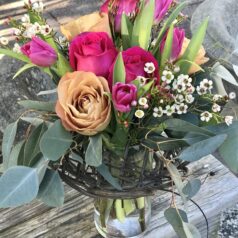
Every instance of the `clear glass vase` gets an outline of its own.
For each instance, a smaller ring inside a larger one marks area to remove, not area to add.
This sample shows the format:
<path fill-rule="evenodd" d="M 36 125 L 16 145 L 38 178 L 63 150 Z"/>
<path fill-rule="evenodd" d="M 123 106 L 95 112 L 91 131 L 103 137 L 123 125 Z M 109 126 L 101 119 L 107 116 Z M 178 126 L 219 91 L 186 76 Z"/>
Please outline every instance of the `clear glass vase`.
<path fill-rule="evenodd" d="M 137 238 L 144 237 L 143 233 L 144 234 L 149 224 L 151 216 L 151 197 L 143 197 L 135 199 L 103 199 L 101 198 L 95 199 L 94 208 L 94 220 L 96 227 L 98 231 L 103 237 L 108 238 L 122 238 L 120 237 L 129 238 Z"/>

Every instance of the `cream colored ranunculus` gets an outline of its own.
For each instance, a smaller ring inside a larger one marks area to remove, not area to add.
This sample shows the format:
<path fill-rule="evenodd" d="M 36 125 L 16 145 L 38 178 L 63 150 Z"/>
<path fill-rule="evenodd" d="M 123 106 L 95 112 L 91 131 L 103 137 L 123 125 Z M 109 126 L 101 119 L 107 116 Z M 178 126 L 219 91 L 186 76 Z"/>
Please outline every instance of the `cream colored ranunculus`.
<path fill-rule="evenodd" d="M 62 77 L 58 85 L 58 100 L 56 106 L 56 113 L 60 118 L 64 127 L 68 130 L 77 132 L 83 135 L 91 136 L 96 134 L 102 131 L 107 127 L 110 122 L 111 116 L 111 102 L 109 97 L 104 93 L 110 93 L 109 87 L 106 79 L 102 77 L 97 77 L 94 73 L 88 72 L 77 71 L 72 73 L 66 73 L 66 75 Z"/>
<path fill-rule="evenodd" d="M 64 36 L 70 41 L 76 36 L 84 32 L 107 32 L 111 37 L 111 33 L 109 24 L 108 15 L 105 13 L 94 12 L 94 13 L 89 14 L 81 17 L 66 24 L 61 26 L 61 31 Z"/>

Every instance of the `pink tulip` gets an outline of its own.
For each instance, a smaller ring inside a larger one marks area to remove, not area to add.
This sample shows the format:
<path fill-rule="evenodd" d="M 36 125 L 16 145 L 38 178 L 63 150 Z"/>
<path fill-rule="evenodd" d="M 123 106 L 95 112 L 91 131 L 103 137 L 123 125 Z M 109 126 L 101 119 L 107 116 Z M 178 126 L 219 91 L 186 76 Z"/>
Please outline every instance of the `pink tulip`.
<path fill-rule="evenodd" d="M 156 0 L 155 3 L 155 14 L 154 19 L 155 17 L 155 22 L 157 22 L 157 23 L 161 21 L 164 17 L 168 11 L 168 10 L 171 5 L 173 1 L 174 0 Z"/>
<path fill-rule="evenodd" d="M 172 49 L 171 56 L 170 60 L 173 61 L 177 59 L 180 54 L 180 53 L 182 49 L 183 44 L 185 37 L 185 33 L 184 29 L 176 28 L 174 28 L 173 37 Z M 160 45 L 160 52 L 162 53 L 164 49 L 166 40 L 167 38 L 167 33 L 163 38 Z"/>
<path fill-rule="evenodd" d="M 110 0 L 106 0 L 104 4 L 101 7 L 101 12 L 103 12 L 108 13 L 109 9 L 108 8 L 111 1 L 112 3 L 111 9 L 116 9 L 114 18 L 115 30 L 117 32 L 121 32 L 121 18 L 123 13 L 127 14 L 125 15 L 129 15 L 132 13 L 136 11 L 139 1 L 140 0 L 116 0 L 112 1 Z M 113 14 L 114 16 L 114 11 Z"/>
<path fill-rule="evenodd" d="M 37 37 L 33 37 L 31 41 L 22 46 L 21 49 L 22 53 L 28 57 L 30 57 L 29 58 L 33 64 L 43 67 L 48 67 L 54 64 L 57 60 L 57 54 L 55 51 L 49 44 Z"/>
<path fill-rule="evenodd" d="M 132 103 L 134 101 L 137 99 L 137 88 L 135 85 L 131 84 L 126 84 L 118 82 L 113 86 L 112 93 L 112 97 L 114 105 L 117 110 L 121 112 L 130 112 Z"/>
<path fill-rule="evenodd" d="M 115 31 L 120 33 L 121 29 L 121 19 L 123 12 L 127 15 L 129 15 L 137 12 L 138 10 L 139 4 L 139 0 L 113 0 L 115 1 L 110 0 L 106 0 L 102 6 L 101 7 L 101 12 L 103 12 L 108 13 L 109 9 L 108 8 L 110 3 L 111 5 L 111 9 L 113 10 L 110 10 L 114 16 L 115 22 Z M 154 18 L 156 23 L 160 22 L 163 19 L 167 12 L 173 1 L 174 0 L 155 0 L 155 9 Z M 146 4 L 147 3 L 151 0 L 146 0 Z"/>

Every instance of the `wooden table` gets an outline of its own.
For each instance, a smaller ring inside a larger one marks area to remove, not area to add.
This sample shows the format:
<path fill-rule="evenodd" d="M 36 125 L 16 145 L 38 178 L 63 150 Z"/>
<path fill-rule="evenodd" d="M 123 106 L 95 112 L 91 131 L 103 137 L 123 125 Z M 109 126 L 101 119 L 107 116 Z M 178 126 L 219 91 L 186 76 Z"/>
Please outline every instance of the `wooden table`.
<path fill-rule="evenodd" d="M 34 202 L 31 204 L 18 208 L 0 210 L 0 238 L 38 238 L 48 238 L 99 238 L 93 222 L 93 199 L 87 197 L 82 195 L 70 188 L 66 186 L 66 196 L 65 205 L 60 208 L 49 208 L 39 202 Z M 201 207 L 205 213 L 208 219 L 210 228 L 210 233 L 209 238 L 218 228 L 221 211 L 238 203 L 238 179 L 225 168 L 218 161 L 211 157 L 208 157 L 190 165 L 188 170 L 203 181 L 203 185 L 199 193 L 193 198 Z M 172 238 L 176 237 L 171 227 L 163 217 L 163 211 L 169 206 L 171 199 L 171 194 L 163 192 L 159 192 L 153 197 L 152 208 L 152 217 L 151 224 L 144 238 Z M 206 237 L 206 230 L 205 221 L 202 215 L 197 208 L 190 202 L 188 208 L 188 213 L 190 221 L 198 227 L 202 234 L 202 237 Z M 216 172 L 214 176 L 209 175 L 210 171 Z M 180 199 L 177 199 L 180 205 Z"/>

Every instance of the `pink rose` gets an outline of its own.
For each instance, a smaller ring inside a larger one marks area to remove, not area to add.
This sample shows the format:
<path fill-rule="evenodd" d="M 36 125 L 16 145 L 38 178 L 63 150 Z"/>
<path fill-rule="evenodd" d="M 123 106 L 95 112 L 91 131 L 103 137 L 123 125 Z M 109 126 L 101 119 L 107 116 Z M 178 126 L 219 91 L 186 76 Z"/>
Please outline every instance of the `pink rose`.
<path fill-rule="evenodd" d="M 185 33 L 184 29 L 176 28 L 174 28 L 173 35 L 173 41 L 172 45 L 171 60 L 172 61 L 176 60 L 179 56 L 181 52 L 183 44 L 185 37 Z M 162 53 L 164 49 L 165 44 L 167 37 L 167 33 L 163 38 L 160 45 L 160 52 Z"/>
<path fill-rule="evenodd" d="M 69 51 L 69 55 L 71 67 L 75 70 L 80 71 L 93 72 L 98 76 L 102 76 L 107 78 L 109 73 L 109 69 L 113 63 L 117 55 L 117 51 L 114 45 L 112 40 L 107 33 L 103 32 L 87 32 L 79 35 L 74 38 L 70 44 Z"/>
<path fill-rule="evenodd" d="M 110 6 L 114 9 L 117 9 L 116 12 L 114 19 L 115 21 L 115 31 L 117 32 L 121 32 L 121 18 L 123 13 L 127 14 L 125 15 L 129 15 L 132 13 L 136 11 L 139 1 L 140 0 L 116 0 L 112 1 L 110 0 L 106 0 L 104 4 L 101 7 L 101 12 L 109 13 L 108 12 L 108 7 L 110 2 L 112 2 L 112 6 Z"/>
<path fill-rule="evenodd" d="M 117 110 L 121 112 L 130 112 L 132 102 L 136 100 L 137 98 L 137 88 L 135 85 L 131 84 L 126 84 L 118 82 L 113 86 L 112 93 L 112 97 L 114 105 Z"/>
<path fill-rule="evenodd" d="M 21 48 L 22 53 L 28 57 L 30 57 L 29 58 L 33 64 L 43 67 L 48 67 L 52 65 L 56 62 L 57 58 L 57 55 L 55 51 L 49 44 L 37 37 L 33 37 L 31 41 L 23 45 Z"/>
<path fill-rule="evenodd" d="M 147 78 L 152 76 L 146 72 L 144 68 L 146 63 L 153 63 L 155 67 L 155 69 L 153 73 L 154 77 L 158 78 L 158 63 L 157 61 L 151 53 L 137 46 L 128 49 L 122 52 L 123 59 L 125 67 L 126 73 L 126 83 L 129 83 L 137 78 L 137 76 L 142 76 Z M 110 69 L 110 74 L 108 79 L 110 87 L 111 87 L 113 80 L 113 76 L 114 64 Z"/>

